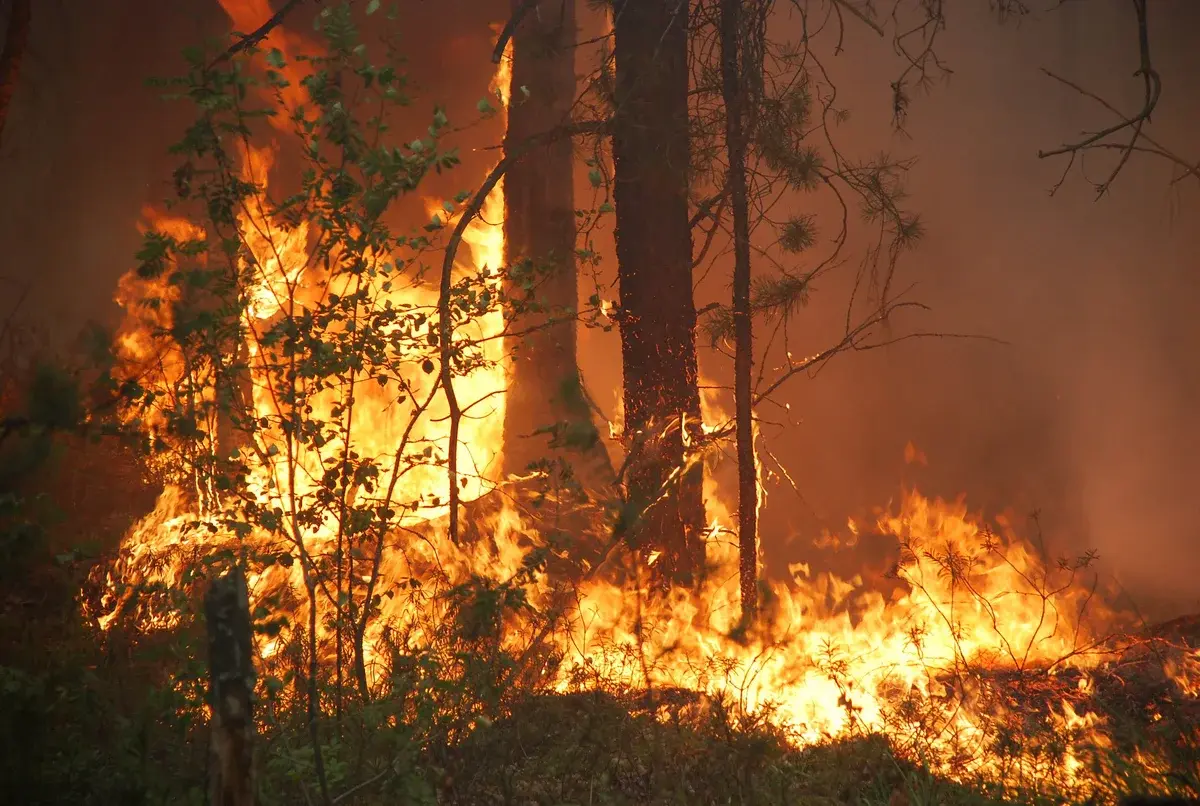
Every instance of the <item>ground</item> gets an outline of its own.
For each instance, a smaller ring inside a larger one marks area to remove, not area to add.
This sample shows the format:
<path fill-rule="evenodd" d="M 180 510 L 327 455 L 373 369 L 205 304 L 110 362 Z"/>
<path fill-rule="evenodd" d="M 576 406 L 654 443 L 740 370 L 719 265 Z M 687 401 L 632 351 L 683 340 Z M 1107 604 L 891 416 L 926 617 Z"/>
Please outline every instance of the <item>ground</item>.
<path fill-rule="evenodd" d="M 979 792 L 939 780 L 896 758 L 883 738 L 872 736 L 796 750 L 788 746 L 781 735 L 766 726 L 735 725 L 719 705 L 677 692 L 664 692 L 657 699 L 667 719 L 655 719 L 646 698 L 630 701 L 599 693 L 537 696 L 516 705 L 510 717 L 479 729 L 452 753 L 441 802 L 462 806 L 470 804 L 610 804 L 614 806 L 685 804 L 847 804 L 905 806 L 920 804 L 997 804 Z"/>

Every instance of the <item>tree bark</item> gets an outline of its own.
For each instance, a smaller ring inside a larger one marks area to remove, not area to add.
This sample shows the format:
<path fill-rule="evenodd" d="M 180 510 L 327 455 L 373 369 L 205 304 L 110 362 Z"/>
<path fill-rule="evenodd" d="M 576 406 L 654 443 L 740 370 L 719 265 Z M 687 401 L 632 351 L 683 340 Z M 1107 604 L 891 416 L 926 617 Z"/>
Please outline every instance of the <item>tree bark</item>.
<path fill-rule="evenodd" d="M 566 460 L 582 459 L 582 476 L 586 482 L 608 482 L 613 474 L 603 444 L 599 441 L 578 369 L 576 324 L 570 317 L 577 305 L 577 290 L 572 141 L 568 138 L 555 138 L 538 145 L 510 166 L 505 178 L 506 215 L 504 224 L 507 265 L 517 268 L 505 292 L 525 310 L 509 311 L 508 324 L 513 331 L 523 333 L 512 347 L 505 421 L 505 471 L 523 473 L 531 462 L 562 455 L 565 441 L 583 452 Z M 532 139 L 569 123 L 576 85 L 574 64 L 576 25 L 575 2 L 560 0 L 512 0 L 512 101 L 508 110 L 506 153 L 511 155 Z"/>
<path fill-rule="evenodd" d="M 27 50 L 31 25 L 31 0 L 13 0 L 10 11 L 3 52 L 0 56 L 0 138 L 3 133 L 11 107 L 24 57 Z"/>
<path fill-rule="evenodd" d="M 205 608 L 209 650 L 212 764 L 210 778 L 210 803 L 214 806 L 253 806 L 255 800 L 252 761 L 252 741 L 254 733 L 252 703 L 255 675 L 253 664 L 250 617 L 246 580 L 240 567 L 213 581 L 205 599 Z"/>
<path fill-rule="evenodd" d="M 720 19 L 722 90 L 726 113 L 726 146 L 728 157 L 727 185 L 732 206 L 734 257 L 732 312 L 735 340 L 735 410 L 738 471 L 738 515 L 742 620 L 745 625 L 751 623 L 757 612 L 757 522 L 758 488 L 753 441 L 752 368 L 751 264 L 748 195 L 746 176 L 745 93 L 741 58 L 742 0 L 721 0 Z"/>
<path fill-rule="evenodd" d="M 664 553 L 655 566 L 662 578 L 687 585 L 703 562 L 702 468 L 694 463 L 681 475 L 675 475 L 667 497 L 658 492 L 685 460 L 684 431 L 698 430 L 700 413 L 695 335 L 696 316 L 692 290 L 692 248 L 688 209 L 689 138 L 687 37 L 688 3 L 684 0 L 617 0 L 613 3 L 616 109 L 613 134 L 615 227 L 620 299 L 619 321 L 624 372 L 623 395 L 626 440 L 640 452 L 628 471 L 629 501 L 634 510 L 650 505 L 632 533 L 639 544 L 654 543 Z"/>

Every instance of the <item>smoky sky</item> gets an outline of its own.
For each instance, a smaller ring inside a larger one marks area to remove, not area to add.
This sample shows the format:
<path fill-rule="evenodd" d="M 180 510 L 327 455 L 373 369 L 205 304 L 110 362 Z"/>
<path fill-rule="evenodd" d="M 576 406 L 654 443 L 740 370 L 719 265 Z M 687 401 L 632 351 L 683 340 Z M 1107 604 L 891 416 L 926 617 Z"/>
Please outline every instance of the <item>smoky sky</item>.
<path fill-rule="evenodd" d="M 1142 599 L 1179 611 L 1196 607 L 1200 554 L 1200 430 L 1195 415 L 1200 398 L 1200 281 L 1195 190 L 1163 160 L 1139 155 L 1130 161 L 1106 197 L 1097 201 L 1087 179 L 1101 179 L 1111 163 L 1097 157 L 1075 167 L 1052 197 L 1064 164 L 1036 153 L 1115 122 L 1109 111 L 1041 73 L 1047 67 L 1132 113 L 1140 103 L 1133 5 L 1125 0 L 1077 0 L 1018 24 L 998 22 L 985 0 L 955 0 L 938 51 L 954 74 L 914 96 L 905 133 L 892 128 L 889 84 L 902 68 L 888 41 L 850 24 L 842 52 L 827 59 L 843 105 L 852 114 L 839 133 L 846 148 L 864 157 L 880 151 L 913 158 L 908 206 L 923 216 L 926 238 L 899 263 L 897 285 L 930 310 L 895 323 L 896 330 L 988 335 L 1004 343 L 929 337 L 838 358 L 814 378 L 799 379 L 785 389 L 793 425 L 763 427 L 773 453 L 782 459 L 796 485 L 771 482 L 762 530 L 770 570 L 811 555 L 810 538 L 888 503 L 906 484 L 992 512 L 1010 508 L 1020 517 L 1035 510 L 1055 554 L 1097 549 L 1104 569 Z M 138 211 L 166 195 L 173 162 L 165 150 L 189 119 L 186 110 L 162 103 L 143 80 L 180 72 L 180 49 L 222 31 L 227 22 L 215 0 L 113 0 L 101 4 L 45 0 L 35 10 L 31 49 L 0 157 L 0 275 L 30 288 L 24 314 L 53 338 L 65 340 L 89 319 L 113 321 L 112 291 L 136 251 Z M 488 88 L 491 28 L 509 9 L 502 0 L 405 4 L 402 41 L 425 99 L 447 103 L 452 119 L 465 119 Z M 1159 0 L 1150 5 L 1152 46 L 1165 91 L 1148 132 L 1185 158 L 1200 160 L 1197 132 L 1200 8 L 1189 0 Z M 825 347 L 845 314 L 846 281 L 833 277 L 820 283 L 794 325 L 797 353 Z M 584 375 L 599 405 L 611 412 L 621 382 L 615 335 L 586 331 L 580 341 Z M 483 127 L 458 183 L 472 185 L 495 158 L 498 132 Z M 698 305 L 728 298 L 728 264 L 721 262 L 697 290 Z M 701 364 L 706 377 L 728 382 L 729 364 L 702 347 Z M 928 467 L 904 465 L 904 445 L 911 440 L 926 454 Z M 599 271 L 602 283 L 612 283 L 611 251 Z M 18 286 L 7 282 L 0 290 L 6 309 Z M 583 14 L 585 34 L 599 23 Z M 868 564 L 861 557 L 829 563 Z"/>

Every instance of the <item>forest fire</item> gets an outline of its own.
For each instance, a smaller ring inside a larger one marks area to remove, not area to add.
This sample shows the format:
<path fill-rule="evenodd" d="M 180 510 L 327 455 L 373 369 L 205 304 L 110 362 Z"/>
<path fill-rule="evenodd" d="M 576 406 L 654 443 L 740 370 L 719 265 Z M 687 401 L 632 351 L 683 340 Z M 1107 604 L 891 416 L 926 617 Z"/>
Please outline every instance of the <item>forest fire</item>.
<path fill-rule="evenodd" d="M 466 415 L 452 445 L 450 406 L 431 357 L 409 345 L 435 346 L 439 294 L 411 260 L 366 250 L 366 272 L 337 271 L 342 253 L 318 253 L 311 221 L 287 222 L 267 200 L 278 166 L 276 148 L 242 145 L 240 179 L 258 188 L 237 209 L 233 272 L 243 284 L 236 343 L 223 343 L 228 362 L 198 365 L 176 339 L 175 310 L 189 291 L 166 276 L 126 275 L 116 296 L 126 315 L 117 343 L 123 377 L 152 391 L 157 403 L 128 409 L 127 421 L 142 428 L 170 482 L 149 514 L 125 537 L 97 623 L 105 631 L 130 618 L 145 632 L 179 626 L 179 610 L 148 594 L 191 590 L 205 558 L 223 549 L 247 558 L 251 599 L 273 610 L 277 628 L 263 634 L 257 648 L 267 675 L 296 664 L 307 639 L 324 660 L 355 653 L 363 690 L 376 690 L 394 671 L 398 649 L 432 641 L 456 613 L 450 593 L 470 583 L 520 589 L 530 605 L 504 614 L 500 646 L 519 658 L 538 657 L 538 668 L 517 670 L 535 688 L 564 692 L 591 686 L 689 690 L 703 698 L 731 699 L 744 714 L 766 714 L 802 745 L 879 731 L 949 776 L 1028 783 L 1052 775 L 1065 790 L 1084 787 L 1098 774 L 1093 753 L 1114 746 L 1103 714 L 1079 707 L 1095 686 L 1092 676 L 1121 649 L 1104 639 L 1119 618 L 1086 581 L 1084 563 L 1055 565 L 1002 521 L 995 532 L 969 513 L 965 503 L 929 499 L 912 489 L 870 528 L 849 527 L 858 541 L 885 534 L 901 543 L 894 581 L 845 579 L 796 564 L 789 580 L 769 584 L 759 622 L 746 631 L 739 626 L 738 545 L 724 538 L 735 525 L 736 497 L 710 474 L 706 486 L 708 571 L 698 588 L 656 595 L 636 567 L 620 580 L 588 573 L 574 587 L 571 607 L 560 607 L 563 584 L 544 573 L 522 576 L 532 552 L 551 546 L 536 517 L 519 507 L 499 469 L 504 446 L 505 322 L 499 303 L 486 302 L 454 324 L 454 338 L 477 348 L 476 361 L 454 379 L 454 393 Z M 374 310 L 403 311 L 407 319 L 377 330 L 395 377 L 339 368 L 332 383 L 305 385 L 306 417 L 330 424 L 330 436 L 302 442 L 288 426 L 295 397 L 279 386 L 289 359 L 271 334 L 284 323 L 303 320 L 331 342 L 353 338 Z M 501 181 L 466 230 L 454 280 L 479 282 L 479 295 L 500 294 L 498 274 L 504 262 L 504 187 Z M 477 505 L 473 529 L 486 538 L 454 542 L 448 532 L 447 456 L 456 453 L 460 502 Z M 255 524 L 236 524 L 229 494 L 199 469 L 226 463 L 238 466 Z M 146 229 L 184 242 L 229 237 L 165 212 L 147 211 Z M 999 735 L 1030 722 L 1066 743 L 1033 740 L 1013 757 L 998 754 Z M 1042 685 L 1043 710 L 1004 699 L 1005 675 L 1029 675 Z M 201 413 L 206 438 L 186 444 L 171 417 L 188 406 Z M 265 3 L 222 3 L 240 28 L 251 27 L 270 13 Z M 1173 670 L 1173 680 L 1191 693 L 1200 684 L 1194 655 L 1183 655 Z M 350 525 L 354 513 L 393 510 L 385 534 Z M 429 201 L 426 212 L 440 230 L 456 222 L 456 205 Z M 223 396 L 245 402 L 252 433 L 220 410 Z M 314 326 L 311 312 L 349 298 L 352 312 Z M 707 400 L 703 416 L 711 431 L 728 416 Z M 504 61 L 493 89 L 506 105 L 509 91 Z M 348 480 L 363 457 L 384 470 Z M 282 39 L 266 43 L 288 54 L 300 45 Z M 334 574 L 334 583 L 316 581 L 317 570 Z M 1147 756 L 1146 768 L 1167 764 Z"/>

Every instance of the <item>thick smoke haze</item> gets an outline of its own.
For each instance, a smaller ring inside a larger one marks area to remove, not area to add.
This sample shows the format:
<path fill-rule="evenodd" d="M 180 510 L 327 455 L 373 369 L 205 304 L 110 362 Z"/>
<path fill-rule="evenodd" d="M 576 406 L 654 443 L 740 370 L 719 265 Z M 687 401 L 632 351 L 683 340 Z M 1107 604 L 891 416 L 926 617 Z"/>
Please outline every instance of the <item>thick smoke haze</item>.
<path fill-rule="evenodd" d="M 1103 107 L 1044 76 L 1041 67 L 1073 80 L 1131 113 L 1141 105 L 1134 12 L 1129 2 L 1077 2 L 1017 27 L 999 27 L 984 4 L 956 4 L 940 53 L 955 71 L 950 83 L 915 101 L 907 139 L 893 138 L 889 149 L 919 158 L 911 176 L 912 204 L 928 224 L 925 242 L 901 264 L 901 282 L 933 310 L 908 326 L 944 332 L 988 334 L 1009 342 L 1004 348 L 975 342 L 910 341 L 874 354 L 851 356 L 802 391 L 806 429 L 801 429 L 802 489 L 819 514 L 831 518 L 881 500 L 903 471 L 926 492 L 967 493 L 972 504 L 993 508 L 1011 505 L 1020 517 L 1037 508 L 1054 553 L 1097 549 L 1107 569 L 1143 600 L 1156 596 L 1186 610 L 1197 600 L 1199 479 L 1194 469 L 1198 369 L 1195 191 L 1161 161 L 1134 159 L 1099 203 L 1088 181 L 1106 178 L 1112 160 L 1089 159 L 1050 197 L 1066 163 L 1035 158 L 1037 153 L 1117 122 Z M 1190 35 L 1200 18 L 1195 3 L 1165 2 L 1151 5 L 1153 58 L 1168 87 L 1153 123 L 1154 138 L 1184 153 L 1195 140 L 1198 61 Z M 843 73 L 847 101 L 861 127 L 883 128 L 888 114 L 886 76 L 861 61 Z M 928 455 L 929 470 L 900 470 L 902 447 L 911 438 Z M 857 53 L 871 44 L 862 36 L 853 45 Z"/>
<path fill-rule="evenodd" d="M 813 379 L 798 379 L 785 392 L 797 425 L 763 431 L 797 485 L 771 484 L 762 530 L 771 570 L 814 555 L 807 546 L 823 527 L 836 531 L 894 497 L 903 482 L 949 498 L 964 492 L 973 508 L 1037 511 L 1054 555 L 1098 549 L 1103 566 L 1141 600 L 1182 612 L 1200 600 L 1200 478 L 1194 468 L 1200 434 L 1194 413 L 1200 400 L 1200 303 L 1194 178 L 1176 182 L 1170 164 L 1152 157 L 1136 156 L 1099 202 L 1086 179 L 1102 179 L 1111 164 L 1096 158 L 1076 166 L 1053 198 L 1063 162 L 1037 159 L 1037 152 L 1116 122 L 1103 107 L 1045 76 L 1049 68 L 1132 113 L 1140 105 L 1135 20 L 1128 0 L 1077 0 L 1036 18 L 1001 25 L 985 0 L 954 2 L 938 50 L 954 75 L 914 98 L 906 134 L 892 131 L 889 86 L 901 67 L 887 40 L 849 24 L 843 52 L 826 60 L 851 119 L 842 129 L 844 149 L 862 159 L 881 151 L 915 159 L 909 204 L 926 221 L 926 238 L 899 266 L 897 286 L 931 310 L 896 322 L 893 329 L 988 335 L 1004 342 L 923 338 L 841 357 Z M 139 210 L 167 194 L 172 160 L 164 151 L 188 120 L 186 109 L 161 103 L 143 79 L 180 71 L 179 51 L 228 25 L 216 0 L 117 0 L 100 4 L 47 0 L 36 7 L 31 50 L 0 158 L 0 227 L 5 259 L 0 275 L 29 287 L 24 314 L 57 341 L 66 341 L 89 319 L 113 321 L 112 292 L 137 247 Z M 426 113 L 435 100 L 449 104 L 451 119 L 469 117 L 490 76 L 491 25 L 504 19 L 506 1 L 408 3 L 405 42 Z M 1189 0 L 1158 0 L 1151 5 L 1151 40 L 1165 92 L 1149 132 L 1164 145 L 1195 161 L 1200 58 L 1190 37 L 1200 28 L 1200 8 Z M 845 283 L 833 278 L 819 285 L 796 325 L 797 353 L 823 349 L 844 315 Z M 586 333 L 580 339 L 585 374 L 598 402 L 610 411 L 621 379 L 614 335 Z M 727 298 L 727 266 L 722 262 L 698 290 L 698 304 Z M 457 184 L 475 184 L 497 152 L 471 153 Z M 729 378 L 728 363 L 703 351 L 704 373 L 721 383 Z M 903 463 L 909 440 L 926 454 L 928 467 Z M 480 149 L 497 144 L 499 132 L 479 130 Z M 16 285 L 0 286 L 6 309 Z"/>

